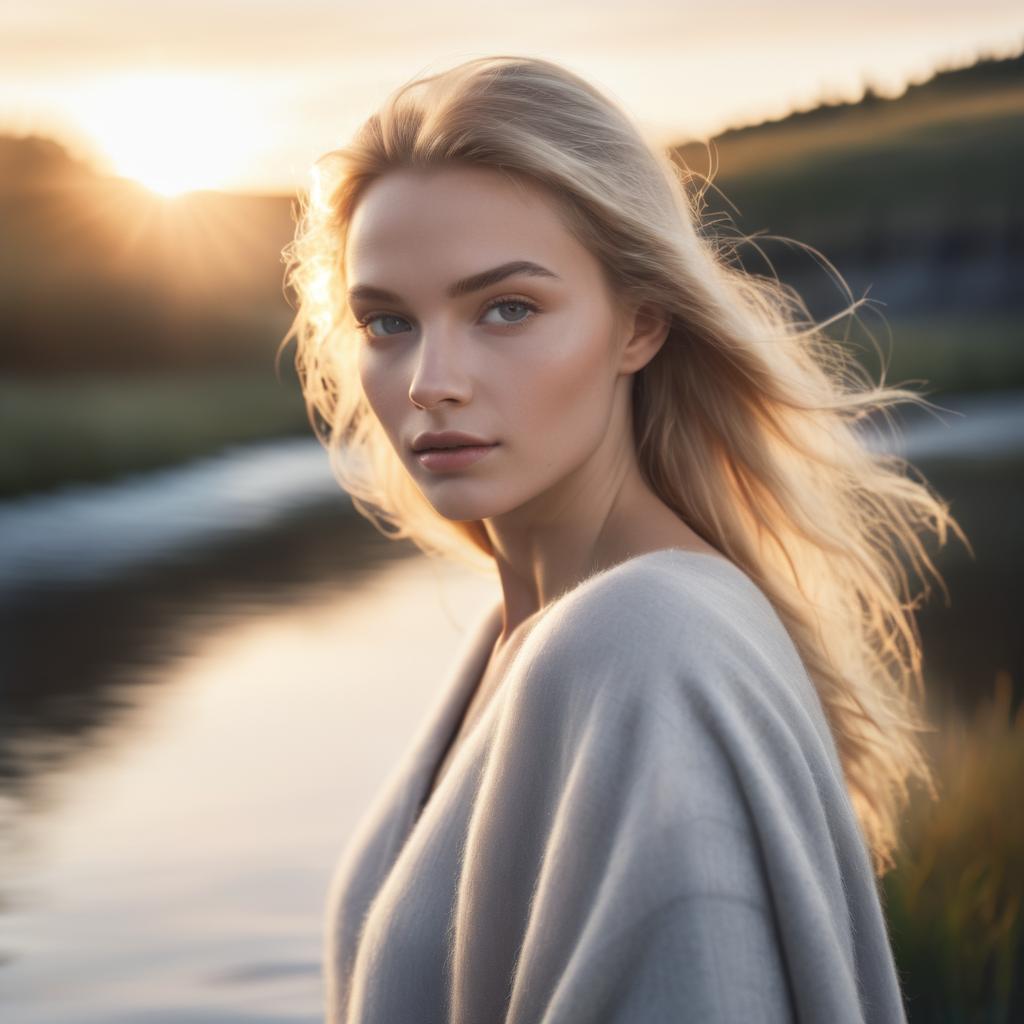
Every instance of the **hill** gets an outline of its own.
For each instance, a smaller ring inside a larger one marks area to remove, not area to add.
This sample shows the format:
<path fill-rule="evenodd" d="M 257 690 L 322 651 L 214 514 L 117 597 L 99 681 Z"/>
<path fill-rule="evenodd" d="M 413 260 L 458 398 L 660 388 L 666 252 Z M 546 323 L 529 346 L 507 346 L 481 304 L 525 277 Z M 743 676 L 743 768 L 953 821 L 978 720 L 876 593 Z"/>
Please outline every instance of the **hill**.
<path fill-rule="evenodd" d="M 1018 172 L 1024 152 L 1024 54 L 1003 59 L 986 59 L 968 67 L 941 71 L 925 82 L 910 86 L 901 96 L 887 100 L 870 91 L 857 103 L 826 104 L 762 124 L 725 131 L 708 142 L 693 141 L 673 147 L 673 157 L 701 177 L 710 176 L 714 186 L 739 207 L 738 214 L 711 189 L 707 192 L 708 215 L 731 214 L 743 231 L 783 233 L 823 249 L 841 259 L 878 256 L 902 240 L 923 238 L 927 244 L 939 243 L 950 230 L 992 236 L 1019 233 L 1023 211 Z"/>

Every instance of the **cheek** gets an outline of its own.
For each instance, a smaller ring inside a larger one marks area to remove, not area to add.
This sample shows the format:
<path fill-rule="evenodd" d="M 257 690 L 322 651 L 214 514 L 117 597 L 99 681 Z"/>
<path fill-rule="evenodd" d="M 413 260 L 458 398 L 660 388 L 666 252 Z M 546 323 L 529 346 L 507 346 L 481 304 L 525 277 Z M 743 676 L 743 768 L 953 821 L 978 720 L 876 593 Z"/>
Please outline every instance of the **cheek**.
<path fill-rule="evenodd" d="M 607 421 L 613 387 L 609 363 L 608 328 L 599 322 L 583 325 L 566 322 L 560 331 L 541 339 L 540 344 L 511 354 L 504 363 L 500 377 L 504 394 L 512 398 L 511 408 L 516 421 L 528 432 L 536 430 L 541 441 L 569 440 L 562 435 L 569 430 L 585 444 L 590 434 L 603 429 Z"/>
<path fill-rule="evenodd" d="M 357 371 L 364 395 L 371 406 L 375 406 L 376 385 L 373 360 L 367 356 L 367 351 L 365 347 L 360 347 L 357 356 Z"/>
<path fill-rule="evenodd" d="M 357 361 L 358 372 L 365 399 L 389 435 L 396 424 L 396 414 L 401 405 L 402 390 L 399 379 L 395 373 L 389 372 L 380 357 L 364 346 L 360 351 Z"/>

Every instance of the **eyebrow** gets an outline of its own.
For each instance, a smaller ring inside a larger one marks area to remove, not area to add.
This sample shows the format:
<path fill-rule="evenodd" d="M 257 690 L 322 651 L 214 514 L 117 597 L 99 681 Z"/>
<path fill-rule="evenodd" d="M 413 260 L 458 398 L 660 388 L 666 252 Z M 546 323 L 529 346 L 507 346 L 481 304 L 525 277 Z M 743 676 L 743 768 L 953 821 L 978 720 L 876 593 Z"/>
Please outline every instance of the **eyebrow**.
<path fill-rule="evenodd" d="M 449 298 L 455 299 L 486 288 L 514 275 L 523 275 L 549 278 L 559 280 L 559 276 L 541 265 L 529 260 L 519 260 L 506 263 L 459 280 L 448 287 L 447 294 Z M 353 286 L 348 293 L 349 303 L 360 299 L 371 300 L 401 302 L 400 297 L 394 293 L 369 284 Z"/>

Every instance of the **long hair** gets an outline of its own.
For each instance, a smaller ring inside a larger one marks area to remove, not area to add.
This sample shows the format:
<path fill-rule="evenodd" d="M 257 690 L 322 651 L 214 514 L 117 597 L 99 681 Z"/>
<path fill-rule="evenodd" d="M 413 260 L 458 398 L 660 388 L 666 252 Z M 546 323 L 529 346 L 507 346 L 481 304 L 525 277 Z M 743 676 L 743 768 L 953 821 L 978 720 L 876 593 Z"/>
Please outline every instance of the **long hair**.
<path fill-rule="evenodd" d="M 358 511 L 389 537 L 408 538 L 426 553 L 446 555 L 489 572 L 496 564 L 481 521 L 447 521 L 429 505 L 393 449 L 362 393 L 356 361 L 359 338 L 346 300 L 345 239 L 354 210 L 370 183 L 396 168 L 435 168 L 455 162 L 497 169 L 510 180 L 546 188 L 575 238 L 598 258 L 611 289 L 623 301 L 651 303 L 670 316 L 670 331 L 660 350 L 632 379 L 633 428 L 638 464 L 649 486 L 685 523 L 745 571 L 771 601 L 803 658 L 830 724 L 854 809 L 878 876 L 894 866 L 899 822 L 912 777 L 938 796 L 917 733 L 933 730 L 924 716 L 921 647 L 904 562 L 941 580 L 917 534 L 923 524 L 945 542 L 948 525 L 967 541 L 944 503 L 902 458 L 870 449 L 859 421 L 900 401 L 931 404 L 910 390 L 874 384 L 824 328 L 866 300 L 819 324 L 799 296 L 776 278 L 751 274 L 733 262 L 734 242 L 701 224 L 702 191 L 688 187 L 694 176 L 647 141 L 621 106 L 571 71 L 545 59 L 490 55 L 402 84 L 362 126 L 349 145 L 325 154 L 314 164 L 311 194 L 301 205 L 295 237 L 283 250 L 287 284 L 297 294 L 296 316 L 281 346 L 296 337 L 296 365 L 313 431 L 328 451 L 332 470 Z"/>

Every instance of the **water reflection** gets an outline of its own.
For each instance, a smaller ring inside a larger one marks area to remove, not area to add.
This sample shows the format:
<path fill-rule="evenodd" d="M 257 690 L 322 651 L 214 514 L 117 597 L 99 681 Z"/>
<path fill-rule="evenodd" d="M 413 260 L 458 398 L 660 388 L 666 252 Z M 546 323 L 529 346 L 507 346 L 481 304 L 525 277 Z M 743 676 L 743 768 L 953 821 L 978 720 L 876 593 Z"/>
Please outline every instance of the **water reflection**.
<path fill-rule="evenodd" d="M 143 561 L 128 571 L 94 580 L 67 579 L 59 589 L 48 571 L 39 584 L 6 580 L 0 595 L 0 609 L 6 638 L 3 648 L 5 727 L 0 747 L 0 773 L 18 775 L 24 762 L 25 736 L 45 758 L 64 749 L 40 738 L 40 733 L 72 736 L 91 723 L 103 720 L 124 701 L 116 682 L 124 677 L 137 680 L 147 667 L 156 667 L 191 650 L 198 636 L 228 620 L 262 609 L 286 607 L 311 587 L 354 587 L 377 561 L 407 554 L 388 544 L 336 501 L 308 509 L 300 518 L 285 519 L 257 535 L 242 529 L 235 538 L 214 548 L 208 544 L 177 552 L 174 558 Z M 12 752 L 12 733 L 21 753 Z"/>
<path fill-rule="evenodd" d="M 7 759 L 20 781 L 8 820 L 0 985 L 5 1011 L 24 1024 L 46 1021 L 322 1021 L 320 963 L 322 907 L 329 871 L 366 801 L 390 770 L 424 714 L 453 646 L 480 603 L 496 594 L 492 581 L 397 552 L 367 529 L 339 526 L 337 517 L 267 537 L 259 546 L 224 555 L 209 571 L 205 588 L 197 566 L 106 589 L 102 601 L 79 602 L 80 615 L 36 608 L 35 636 L 19 640 L 23 650 L 37 652 L 36 679 L 47 677 L 69 696 L 65 732 L 37 729 L 23 729 Z M 260 552 L 267 554 L 267 571 L 250 568 Z"/>

